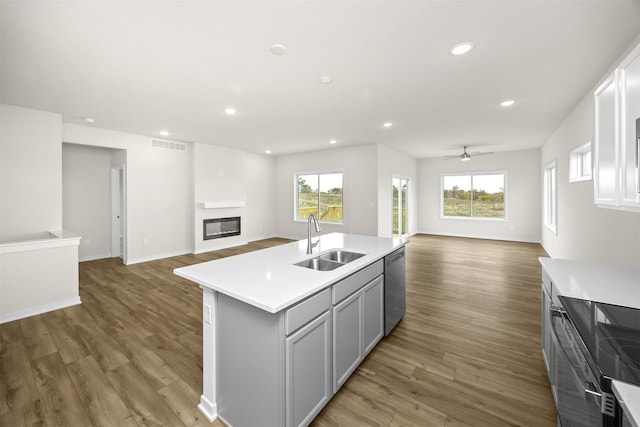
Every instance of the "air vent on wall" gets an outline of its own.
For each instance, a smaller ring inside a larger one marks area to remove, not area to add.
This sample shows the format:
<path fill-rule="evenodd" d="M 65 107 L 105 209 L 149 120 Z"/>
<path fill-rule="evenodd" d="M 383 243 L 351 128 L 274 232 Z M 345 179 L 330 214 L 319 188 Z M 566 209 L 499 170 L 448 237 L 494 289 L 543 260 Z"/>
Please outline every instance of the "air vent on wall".
<path fill-rule="evenodd" d="M 150 140 L 152 148 L 157 148 L 162 149 L 186 152 L 186 144 L 182 143 L 161 140 L 155 139 Z"/>

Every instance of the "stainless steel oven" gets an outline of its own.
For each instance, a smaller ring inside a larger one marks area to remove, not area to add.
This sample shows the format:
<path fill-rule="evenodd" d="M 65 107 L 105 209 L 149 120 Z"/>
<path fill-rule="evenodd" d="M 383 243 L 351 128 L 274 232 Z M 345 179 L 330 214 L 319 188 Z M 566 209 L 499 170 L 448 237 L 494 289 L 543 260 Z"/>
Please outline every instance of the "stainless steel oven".
<path fill-rule="evenodd" d="M 559 423 L 562 427 L 581 426 L 605 426 L 616 425 L 616 408 L 615 397 L 608 391 L 603 390 L 599 373 L 586 347 L 560 301 L 550 307 L 550 319 L 555 351 L 557 394 L 557 406 Z"/>

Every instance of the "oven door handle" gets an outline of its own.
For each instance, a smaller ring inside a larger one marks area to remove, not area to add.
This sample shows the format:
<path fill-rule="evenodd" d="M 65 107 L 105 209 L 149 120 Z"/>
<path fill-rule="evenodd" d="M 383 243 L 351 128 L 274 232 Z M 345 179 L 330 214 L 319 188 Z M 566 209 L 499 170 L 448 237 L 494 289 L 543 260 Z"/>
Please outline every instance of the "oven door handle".
<path fill-rule="evenodd" d="M 549 311 L 551 318 L 551 328 L 555 341 L 555 347 L 562 353 L 561 356 L 564 357 L 571 371 L 574 381 L 577 390 L 582 392 L 585 394 L 585 398 L 590 395 L 600 402 L 601 392 L 597 385 L 587 381 L 583 381 L 572 363 L 572 359 L 567 352 L 566 348 L 562 345 L 562 341 L 559 335 L 557 328 L 556 323 L 554 318 L 561 318 L 563 322 L 570 322 L 567 314 L 565 310 L 552 304 Z"/>

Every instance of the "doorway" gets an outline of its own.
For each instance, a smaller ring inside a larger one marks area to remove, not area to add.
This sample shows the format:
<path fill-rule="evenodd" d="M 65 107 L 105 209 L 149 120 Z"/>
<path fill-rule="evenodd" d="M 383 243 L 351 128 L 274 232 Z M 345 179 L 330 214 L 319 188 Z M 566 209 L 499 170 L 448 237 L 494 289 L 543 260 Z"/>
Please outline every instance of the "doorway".
<path fill-rule="evenodd" d="M 111 171 L 111 256 L 121 258 L 126 265 L 125 224 L 125 164 L 113 165 Z"/>
<path fill-rule="evenodd" d="M 392 180 L 392 234 L 394 238 L 404 237 L 408 235 L 408 192 L 409 178 L 404 177 L 394 176 Z"/>

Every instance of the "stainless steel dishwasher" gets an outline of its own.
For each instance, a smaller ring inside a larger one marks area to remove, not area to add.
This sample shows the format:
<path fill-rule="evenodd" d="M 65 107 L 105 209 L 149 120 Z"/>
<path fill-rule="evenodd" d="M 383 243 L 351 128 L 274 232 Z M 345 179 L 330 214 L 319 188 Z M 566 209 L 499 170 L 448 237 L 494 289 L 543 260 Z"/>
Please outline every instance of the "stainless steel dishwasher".
<path fill-rule="evenodd" d="M 404 318 L 406 310 L 405 266 L 405 246 L 384 257 L 384 282 L 385 304 L 385 336 L 388 335 L 398 322 Z"/>

